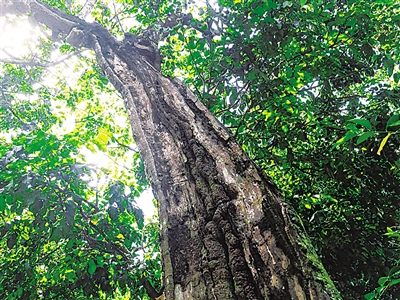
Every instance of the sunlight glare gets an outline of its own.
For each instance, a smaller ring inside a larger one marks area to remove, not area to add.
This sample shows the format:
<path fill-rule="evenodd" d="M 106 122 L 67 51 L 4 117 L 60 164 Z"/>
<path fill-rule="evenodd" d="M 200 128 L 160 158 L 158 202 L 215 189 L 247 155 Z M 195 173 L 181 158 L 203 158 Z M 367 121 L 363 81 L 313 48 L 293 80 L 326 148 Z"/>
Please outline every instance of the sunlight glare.
<path fill-rule="evenodd" d="M 0 18 L 0 59 L 3 60 L 11 57 L 12 59 L 25 57 L 28 58 L 33 52 L 35 48 L 39 45 L 38 38 L 40 30 L 26 17 L 4 17 Z"/>

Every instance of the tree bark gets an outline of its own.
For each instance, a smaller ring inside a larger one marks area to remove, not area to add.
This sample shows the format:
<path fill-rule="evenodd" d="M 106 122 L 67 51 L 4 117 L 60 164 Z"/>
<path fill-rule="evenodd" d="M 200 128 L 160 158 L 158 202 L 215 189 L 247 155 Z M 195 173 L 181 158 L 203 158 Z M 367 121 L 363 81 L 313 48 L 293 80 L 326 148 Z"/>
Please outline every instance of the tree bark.
<path fill-rule="evenodd" d="M 183 83 L 178 80 L 164 77 L 151 62 L 151 55 L 129 42 L 119 43 L 104 28 L 65 14 L 36 1 L 31 1 L 26 5 L 38 22 L 45 23 L 53 32 L 53 36 L 69 36 L 69 42 L 74 45 L 92 48 L 95 52 L 100 66 L 113 85 L 123 96 L 139 150 L 145 162 L 147 174 L 151 182 L 154 194 L 159 203 L 160 233 L 165 288 L 164 293 L 166 299 L 340 299 L 340 295 L 329 278 L 294 212 L 283 202 L 276 188 L 248 157 L 230 134 Z"/>

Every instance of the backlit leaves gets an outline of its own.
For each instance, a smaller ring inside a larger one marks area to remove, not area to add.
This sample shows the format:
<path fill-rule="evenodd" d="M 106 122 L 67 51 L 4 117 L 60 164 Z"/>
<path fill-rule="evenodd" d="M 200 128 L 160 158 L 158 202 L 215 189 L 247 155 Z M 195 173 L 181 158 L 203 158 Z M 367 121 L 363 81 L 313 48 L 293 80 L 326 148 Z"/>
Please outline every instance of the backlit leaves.
<path fill-rule="evenodd" d="M 279 0 L 219 1 L 220 6 L 182 7 L 180 1 L 115 0 L 118 16 L 113 15 L 115 9 L 96 2 L 92 16 L 118 37 L 125 31 L 149 34 L 145 27 L 152 26 L 160 39 L 164 74 L 182 77 L 205 104 L 232 132 L 249 154 L 278 186 L 287 202 L 296 208 L 325 265 L 347 299 L 360 299 L 364 294 L 371 299 L 390 292 L 398 282 L 395 266 L 396 252 L 383 234 L 387 227 L 399 225 L 399 146 L 400 112 L 398 34 L 400 25 L 398 1 L 289 1 Z M 147 224 L 134 199 L 149 185 L 140 156 L 132 150 L 133 141 L 122 104 L 90 55 L 84 54 L 74 72 L 59 74 L 62 80 L 47 86 L 45 68 L 3 63 L 1 67 L 2 90 L 0 160 L 0 202 L 1 270 L 0 297 L 28 298 L 28 292 L 41 290 L 45 299 L 100 297 L 100 293 L 111 295 L 129 289 L 137 299 L 144 299 L 144 292 L 138 283 L 143 273 L 158 285 L 162 281 L 156 220 Z M 94 166 L 82 152 L 82 148 L 90 150 L 93 157 L 100 152 L 118 161 L 128 161 L 127 166 L 119 168 L 112 164 Z M 38 64 L 44 67 L 55 44 L 42 43 Z M 78 12 L 81 4 L 49 0 L 51 5 Z M 66 45 L 61 45 L 62 54 L 75 50 Z M 121 29 L 124 19 L 136 20 Z"/>

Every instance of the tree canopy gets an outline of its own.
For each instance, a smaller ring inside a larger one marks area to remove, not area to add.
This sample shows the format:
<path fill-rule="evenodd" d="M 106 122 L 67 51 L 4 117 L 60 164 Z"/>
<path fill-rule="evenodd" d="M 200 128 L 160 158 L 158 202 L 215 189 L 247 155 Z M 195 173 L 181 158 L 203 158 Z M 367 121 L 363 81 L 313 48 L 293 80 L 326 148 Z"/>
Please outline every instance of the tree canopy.
<path fill-rule="evenodd" d="M 162 59 L 161 70 L 164 75 L 181 78 L 218 119 L 229 129 L 248 154 L 277 185 L 286 201 L 295 208 L 325 267 L 345 299 L 396 299 L 400 292 L 399 229 L 400 215 L 400 147 L 399 52 L 400 2 L 393 0 L 374 1 L 304 0 L 296 1 L 268 0 L 201 2 L 170 0 L 149 1 L 141 0 L 87 1 L 84 5 L 78 1 L 50 1 L 43 1 L 70 14 L 94 19 L 119 39 L 128 34 L 146 38 L 159 47 Z M 157 217 L 146 219 L 135 200 L 149 185 L 142 160 L 137 152 L 121 97 L 108 82 L 91 52 L 71 46 L 66 37 L 50 36 L 44 25 L 32 24 L 29 17 L 4 14 L 2 18 L 3 32 L 12 27 L 31 28 L 33 38 L 25 40 L 27 50 L 20 53 L 6 43 L 1 52 L 0 193 L 0 297 L 12 299 L 127 299 L 147 299 L 146 285 L 151 284 L 158 291 L 162 286 Z M 106 165 L 96 164 L 91 157 L 109 156 Z"/>

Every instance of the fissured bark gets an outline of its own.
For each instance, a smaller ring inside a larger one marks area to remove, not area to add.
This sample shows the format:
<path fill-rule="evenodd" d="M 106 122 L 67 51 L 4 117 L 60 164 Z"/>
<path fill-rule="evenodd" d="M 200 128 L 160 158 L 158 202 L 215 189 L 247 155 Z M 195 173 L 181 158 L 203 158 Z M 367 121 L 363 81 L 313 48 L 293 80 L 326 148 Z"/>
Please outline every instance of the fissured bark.
<path fill-rule="evenodd" d="M 146 170 L 159 204 L 160 232 L 165 288 L 164 293 L 165 299 L 316 299 L 341 299 L 337 291 L 312 248 L 295 213 L 282 201 L 276 188 L 246 155 L 230 134 L 181 81 L 162 76 L 152 58 L 155 49 L 144 49 L 133 42 L 118 42 L 103 28 L 52 9 L 38 1 L 27 1 L 29 8 L 37 20 L 46 24 L 57 36 L 62 35 L 73 45 L 92 48 L 95 52 L 100 66 L 114 86 L 123 95 L 137 143 L 146 166 Z"/>

